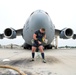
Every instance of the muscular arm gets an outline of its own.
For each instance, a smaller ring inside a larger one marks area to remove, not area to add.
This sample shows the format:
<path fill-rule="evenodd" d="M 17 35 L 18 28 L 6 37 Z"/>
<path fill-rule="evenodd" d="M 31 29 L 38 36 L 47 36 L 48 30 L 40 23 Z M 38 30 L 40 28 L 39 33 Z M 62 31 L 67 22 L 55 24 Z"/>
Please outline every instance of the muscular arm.
<path fill-rule="evenodd" d="M 42 39 L 43 43 L 44 42 L 46 38 L 46 34 L 45 34 Z"/>
<path fill-rule="evenodd" d="M 46 39 L 46 33 L 44 36 L 44 39 Z"/>
<path fill-rule="evenodd" d="M 40 45 L 42 43 L 35 37 L 38 35 L 34 34 L 33 37 L 34 40 L 37 40 Z"/>
<path fill-rule="evenodd" d="M 44 41 L 46 38 L 46 33 L 43 37 Z"/>
<path fill-rule="evenodd" d="M 36 36 L 38 35 L 34 34 L 33 35 L 33 39 L 36 40 L 37 40 Z"/>

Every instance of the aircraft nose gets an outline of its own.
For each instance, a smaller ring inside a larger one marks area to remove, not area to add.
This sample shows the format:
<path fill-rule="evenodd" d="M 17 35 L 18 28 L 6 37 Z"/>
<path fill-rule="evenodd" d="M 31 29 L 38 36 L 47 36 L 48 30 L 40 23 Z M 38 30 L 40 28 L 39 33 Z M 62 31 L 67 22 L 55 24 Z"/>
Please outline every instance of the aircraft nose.
<path fill-rule="evenodd" d="M 41 25 L 46 24 L 47 21 L 48 23 L 48 18 L 46 14 L 40 13 L 36 14 L 34 14 L 31 19 L 33 23 L 37 25 Z"/>

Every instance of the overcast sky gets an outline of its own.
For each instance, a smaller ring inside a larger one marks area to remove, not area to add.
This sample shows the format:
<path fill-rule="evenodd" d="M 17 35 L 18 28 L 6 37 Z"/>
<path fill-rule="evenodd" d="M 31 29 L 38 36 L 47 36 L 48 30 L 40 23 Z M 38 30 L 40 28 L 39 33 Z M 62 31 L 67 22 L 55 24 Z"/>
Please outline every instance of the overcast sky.
<path fill-rule="evenodd" d="M 50 16 L 57 30 L 58 29 L 62 29 L 66 27 L 72 28 L 74 31 L 75 34 L 76 32 L 76 0 L 0 0 L 0 33 L 3 33 L 4 29 L 10 27 L 15 28 L 13 29 L 18 29 L 23 28 L 24 25 L 27 19 L 33 11 L 40 9 L 45 11 L 48 12 L 48 13 Z M 18 37 L 15 39 L 11 40 L 4 38 L 6 39 L 0 40 L 0 44 L 8 44 L 12 43 L 21 45 L 22 44 L 24 43 L 24 39 L 23 41 L 22 37 Z M 74 46 L 72 45 L 76 46 L 76 40 L 71 39 L 67 40 L 65 40 L 59 39 L 58 41 L 58 45 L 61 46 L 69 45 L 70 46 Z"/>

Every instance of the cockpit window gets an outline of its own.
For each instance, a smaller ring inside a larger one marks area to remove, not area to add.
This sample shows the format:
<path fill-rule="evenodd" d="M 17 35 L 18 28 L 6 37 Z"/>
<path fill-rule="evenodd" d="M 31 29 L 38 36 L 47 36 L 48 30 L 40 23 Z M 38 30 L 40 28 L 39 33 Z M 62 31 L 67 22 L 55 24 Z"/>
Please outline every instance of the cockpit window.
<path fill-rule="evenodd" d="M 34 13 L 35 12 L 32 12 L 30 16 Z"/>
<path fill-rule="evenodd" d="M 48 15 L 48 13 L 46 11 L 45 13 Z"/>

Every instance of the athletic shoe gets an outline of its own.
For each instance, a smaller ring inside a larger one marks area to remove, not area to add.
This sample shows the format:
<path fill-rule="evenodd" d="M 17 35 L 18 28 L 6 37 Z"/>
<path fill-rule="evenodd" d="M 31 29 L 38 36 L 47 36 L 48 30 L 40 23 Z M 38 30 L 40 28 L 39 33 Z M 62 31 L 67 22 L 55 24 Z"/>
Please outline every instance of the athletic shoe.
<path fill-rule="evenodd" d="M 33 57 L 30 61 L 30 62 L 34 61 L 34 59 Z"/>
<path fill-rule="evenodd" d="M 46 63 L 45 59 L 43 59 L 43 63 Z"/>

